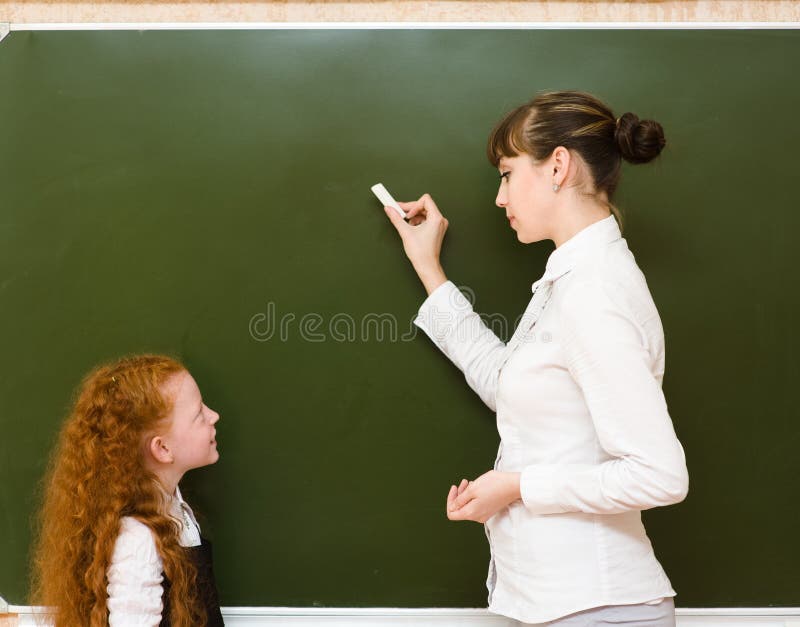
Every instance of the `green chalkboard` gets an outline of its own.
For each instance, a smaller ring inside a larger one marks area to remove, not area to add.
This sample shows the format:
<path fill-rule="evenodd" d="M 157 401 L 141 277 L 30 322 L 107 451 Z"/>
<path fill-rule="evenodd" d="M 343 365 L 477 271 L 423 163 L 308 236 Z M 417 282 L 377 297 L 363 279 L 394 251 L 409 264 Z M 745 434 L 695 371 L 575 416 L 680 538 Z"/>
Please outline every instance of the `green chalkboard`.
<path fill-rule="evenodd" d="M 34 495 L 51 444 L 81 376 L 96 363 L 130 352 L 165 351 L 186 360 L 209 404 L 221 413 L 219 465 L 187 475 L 185 491 L 215 543 L 222 604 L 269 606 L 484 606 L 488 548 L 480 525 L 448 523 L 443 506 L 449 483 L 490 469 L 498 442 L 492 414 L 467 387 L 460 374 L 411 323 L 424 294 L 369 186 L 381 180 L 399 200 L 430 192 L 452 223 L 442 259 L 450 277 L 476 295 L 478 310 L 513 321 L 523 309 L 553 245 L 520 246 L 493 202 L 498 176 L 484 159 L 485 136 L 502 113 L 542 89 L 581 89 L 605 99 L 618 114 L 629 110 L 663 123 L 669 146 L 657 164 L 625 168 L 617 200 L 628 216 L 625 234 L 661 311 L 667 342 L 666 396 L 678 434 L 686 448 L 692 488 L 685 503 L 644 514 L 650 536 L 684 606 L 800 606 L 796 561 L 800 556 L 800 431 L 795 393 L 800 375 L 797 358 L 798 264 L 797 150 L 800 145 L 800 31 L 264 30 L 246 31 L 11 32 L 0 48 L 0 595 L 24 604 Z"/>

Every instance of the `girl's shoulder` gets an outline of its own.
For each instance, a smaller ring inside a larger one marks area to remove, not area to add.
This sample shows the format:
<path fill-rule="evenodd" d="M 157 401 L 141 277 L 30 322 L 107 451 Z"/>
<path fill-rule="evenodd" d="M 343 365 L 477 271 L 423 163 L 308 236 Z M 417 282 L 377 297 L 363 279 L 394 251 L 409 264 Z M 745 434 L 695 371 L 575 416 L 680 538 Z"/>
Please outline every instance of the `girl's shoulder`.
<path fill-rule="evenodd" d="M 131 516 L 123 516 L 120 520 L 120 532 L 133 535 L 139 535 L 143 536 L 148 535 L 152 536 L 152 532 L 149 526 L 142 522 L 138 518 Z"/>
<path fill-rule="evenodd" d="M 112 563 L 118 563 L 128 561 L 156 563 L 160 561 L 153 532 L 146 524 L 131 516 L 123 516 L 120 521 L 120 530 L 115 543 L 112 558 Z"/>

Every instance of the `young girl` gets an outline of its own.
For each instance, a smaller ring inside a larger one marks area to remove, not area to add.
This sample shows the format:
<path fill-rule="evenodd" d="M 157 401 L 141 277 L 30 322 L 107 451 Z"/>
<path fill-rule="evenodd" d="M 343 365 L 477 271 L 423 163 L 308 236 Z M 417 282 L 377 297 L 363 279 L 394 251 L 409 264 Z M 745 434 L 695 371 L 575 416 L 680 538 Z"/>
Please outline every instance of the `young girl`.
<path fill-rule="evenodd" d="M 485 522 L 492 556 L 488 576 L 489 609 L 527 624 L 585 627 L 621 623 L 643 627 L 674 627 L 673 588 L 656 558 L 641 521 L 640 510 L 679 502 L 687 495 L 688 479 L 683 450 L 675 434 L 661 387 L 665 362 L 664 337 L 660 319 L 644 277 L 622 236 L 613 199 L 623 159 L 634 164 L 652 161 L 666 145 L 661 125 L 628 112 L 618 118 L 597 98 L 581 92 L 547 92 L 508 113 L 489 136 L 488 157 L 501 176 L 496 201 L 520 243 L 552 240 L 556 247 L 547 261 L 544 276 L 533 284 L 533 298 L 508 345 L 495 336 L 444 273 L 438 257 L 448 223 L 429 196 L 401 205 L 408 214 L 408 224 L 388 208 L 386 212 L 402 238 L 406 253 L 429 294 L 416 323 L 465 374 L 468 383 L 496 414 L 501 443 L 494 469 L 471 481 L 452 486 L 446 502 L 449 519 Z"/>
<path fill-rule="evenodd" d="M 189 506 L 183 500 L 177 485 L 186 471 L 217 462 L 218 456 L 214 427 L 220 416 L 204 404 L 198 386 L 183 365 L 168 357 L 142 354 L 94 369 L 82 382 L 74 407 L 64 424 L 48 470 L 37 545 L 34 552 L 33 602 L 47 607 L 55 627 L 97 626 L 187 627 L 223 625 L 212 569 L 210 544 L 200 536 L 200 529 Z"/>

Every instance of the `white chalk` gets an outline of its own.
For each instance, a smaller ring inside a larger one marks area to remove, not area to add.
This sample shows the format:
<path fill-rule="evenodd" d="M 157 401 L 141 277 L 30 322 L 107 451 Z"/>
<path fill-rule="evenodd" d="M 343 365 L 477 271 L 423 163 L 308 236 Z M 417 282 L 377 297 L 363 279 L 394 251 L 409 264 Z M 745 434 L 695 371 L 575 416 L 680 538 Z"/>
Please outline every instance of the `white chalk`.
<path fill-rule="evenodd" d="M 391 195 L 381 183 L 379 183 L 372 186 L 371 190 L 383 204 L 385 206 L 389 206 L 396 210 L 400 216 L 404 219 L 406 218 L 406 214 L 400 207 Z"/>

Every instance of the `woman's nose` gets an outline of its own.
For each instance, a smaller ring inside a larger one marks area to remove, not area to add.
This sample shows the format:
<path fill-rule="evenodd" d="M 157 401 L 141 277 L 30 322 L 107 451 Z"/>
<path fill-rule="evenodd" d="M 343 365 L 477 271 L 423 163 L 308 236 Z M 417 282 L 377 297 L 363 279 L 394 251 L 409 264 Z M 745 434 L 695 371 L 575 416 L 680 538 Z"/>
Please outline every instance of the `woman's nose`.
<path fill-rule="evenodd" d="M 506 195 L 504 191 L 501 186 L 498 192 L 495 200 L 496 206 L 503 208 L 506 206 L 507 202 Z"/>
<path fill-rule="evenodd" d="M 219 420 L 220 416 L 218 413 L 212 410 L 209 410 L 211 414 L 211 418 L 210 420 L 211 424 L 214 424 Z"/>

